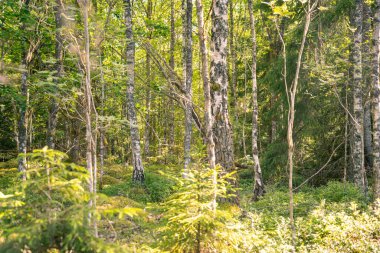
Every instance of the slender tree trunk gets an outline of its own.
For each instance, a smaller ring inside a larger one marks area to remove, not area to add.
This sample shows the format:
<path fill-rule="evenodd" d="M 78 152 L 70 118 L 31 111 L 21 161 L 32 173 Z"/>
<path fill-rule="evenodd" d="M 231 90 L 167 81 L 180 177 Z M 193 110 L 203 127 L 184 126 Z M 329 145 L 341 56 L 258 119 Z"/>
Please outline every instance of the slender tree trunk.
<path fill-rule="evenodd" d="M 175 12 L 174 0 L 171 0 L 171 5 L 170 24 L 170 54 L 169 65 L 172 70 L 174 70 L 175 66 L 175 61 L 174 57 L 175 49 L 175 41 L 176 43 L 175 34 L 175 16 L 174 18 Z M 169 134 L 169 145 L 170 151 L 172 154 L 174 142 L 174 106 L 173 99 L 169 98 L 169 121 L 168 125 L 169 129 L 168 128 Z"/>
<path fill-rule="evenodd" d="M 208 53 L 207 51 L 205 34 L 204 27 L 204 21 L 203 6 L 201 0 L 196 0 L 197 19 L 198 25 L 199 46 L 201 55 L 201 74 L 203 85 L 205 104 L 205 112 L 204 116 L 205 122 L 205 130 L 206 138 L 207 152 L 210 168 L 214 170 L 213 178 L 214 190 L 214 194 L 212 206 L 215 213 L 216 209 L 216 197 L 217 175 L 215 168 L 216 159 L 215 152 L 215 146 L 213 134 L 213 125 L 214 119 L 212 113 L 212 105 L 210 84 L 209 80 L 208 71 L 208 61 L 207 57 Z"/>
<path fill-rule="evenodd" d="M 26 41 L 23 41 L 23 47 L 22 60 L 22 64 L 23 68 L 21 76 L 21 89 L 22 103 L 20 106 L 19 113 L 20 117 L 18 121 L 18 152 L 24 156 L 18 158 L 18 171 L 22 173 L 22 179 L 26 181 L 26 163 L 27 141 L 27 114 L 29 103 L 29 94 L 28 85 L 27 81 L 29 73 L 29 62 L 27 58 L 28 51 L 26 47 Z M 29 4 L 29 0 L 26 0 L 23 4 L 22 8 L 28 12 Z M 24 30 L 26 28 L 26 24 L 24 22 L 21 26 L 21 30 Z"/>
<path fill-rule="evenodd" d="M 55 14 L 56 33 L 55 37 L 56 41 L 55 48 L 56 70 L 57 72 L 55 81 L 56 85 L 58 85 L 63 74 L 64 69 L 63 68 L 63 37 L 61 32 L 63 25 L 63 11 L 62 0 L 56 0 L 54 8 Z M 55 88 L 55 93 L 50 102 L 49 115 L 48 121 L 47 140 L 47 144 L 49 148 L 54 149 L 55 147 L 55 139 L 57 123 L 58 117 L 57 119 L 58 107 L 59 107 L 57 99 L 55 96 L 57 96 L 57 88 Z"/>
<path fill-rule="evenodd" d="M 86 162 L 87 166 L 86 167 L 90 175 L 89 190 L 92 194 L 94 191 L 94 177 L 97 175 L 94 175 L 93 158 L 93 144 L 92 121 L 91 117 L 92 107 L 92 103 L 91 80 L 91 73 L 90 50 L 90 43 L 88 19 L 89 0 L 82 0 L 83 15 L 84 29 L 85 51 L 85 60 L 84 64 L 85 70 L 85 81 L 84 85 L 85 85 L 84 89 L 85 99 L 85 113 L 86 135 Z"/>
<path fill-rule="evenodd" d="M 99 180 L 99 189 L 101 190 L 103 187 L 104 164 L 104 162 L 106 149 L 105 144 L 105 129 L 104 124 L 102 119 L 100 123 L 99 132 L 99 159 L 100 163 Z M 105 86 L 103 68 L 102 51 L 103 50 L 99 49 L 99 62 L 100 72 L 101 92 L 101 99 L 100 97 L 101 103 L 101 116 L 104 117 L 105 115 L 105 107 L 104 103 L 105 99 Z"/>
<path fill-rule="evenodd" d="M 134 97 L 135 58 L 135 43 L 133 39 L 132 12 L 131 0 L 125 0 L 125 16 L 126 34 L 127 44 L 126 51 L 126 55 L 127 63 L 126 61 L 127 83 L 127 106 L 128 116 L 130 128 L 131 141 L 132 153 L 133 175 L 133 181 L 137 183 L 144 183 L 144 170 L 142 162 L 140 143 L 140 138 L 137 119 L 136 112 Z"/>
<path fill-rule="evenodd" d="M 244 81 L 244 103 L 243 107 L 244 111 L 244 115 L 242 129 L 242 138 L 243 154 L 245 158 L 247 156 L 246 143 L 245 131 L 245 127 L 247 120 L 247 100 L 246 102 L 247 94 L 247 74 L 248 76 L 247 71 L 248 67 L 246 66 L 248 65 L 246 60 L 245 61 Z"/>
<path fill-rule="evenodd" d="M 277 133 L 277 124 L 276 117 L 274 114 L 271 118 L 271 122 L 270 137 L 270 143 L 274 143 L 276 141 Z M 275 106 L 276 101 L 276 97 L 274 93 L 271 94 L 270 103 L 270 104 L 272 111 Z"/>
<path fill-rule="evenodd" d="M 371 112 L 371 101 L 370 103 L 371 95 L 371 52 L 370 45 L 371 41 L 370 37 L 371 21 L 371 10 L 369 5 L 364 0 L 363 5 L 363 43 L 362 47 L 363 71 L 363 87 L 364 101 L 363 99 L 364 107 L 364 121 L 363 125 L 364 129 L 364 164 L 367 171 L 371 170 L 372 166 L 372 135 Z"/>
<path fill-rule="evenodd" d="M 214 0 L 212 6 L 212 13 L 211 17 L 212 21 L 211 44 L 210 46 L 211 50 L 210 83 L 211 87 L 212 109 L 213 117 L 215 120 L 213 125 L 216 159 L 216 163 L 220 164 L 225 170 L 230 171 L 234 169 L 234 155 L 232 133 L 228 110 L 228 101 L 227 92 L 228 86 L 227 63 L 227 49 L 228 27 L 228 17 L 227 12 L 228 4 L 228 0 Z"/>
<path fill-rule="evenodd" d="M 373 142 L 374 146 L 373 155 L 374 185 L 374 194 L 375 198 L 380 198 L 380 92 L 379 71 L 380 63 L 379 65 L 380 51 L 380 0 L 375 0 L 374 19 L 373 45 L 372 81 L 373 91 L 373 121 L 374 125 L 373 134 Z"/>
<path fill-rule="evenodd" d="M 353 112 L 354 117 L 353 128 L 353 148 L 352 152 L 353 158 L 353 169 L 354 183 L 364 192 L 366 192 L 366 179 L 364 163 L 364 133 L 363 124 L 364 114 L 362 93 L 363 91 L 362 62 L 362 56 L 361 52 L 362 42 L 362 34 L 363 12 L 363 0 L 355 0 L 354 24 L 356 29 L 354 35 L 354 40 L 352 56 L 353 60 Z"/>
<path fill-rule="evenodd" d="M 27 143 L 27 113 L 29 101 L 29 94 L 27 81 L 29 69 L 28 65 L 26 61 L 26 56 L 24 56 L 23 63 L 23 67 L 24 67 L 21 78 L 21 94 L 23 101 L 21 105 L 19 110 L 20 116 L 18 123 L 18 144 L 19 148 L 18 150 L 19 154 L 23 154 L 23 156 L 18 159 L 18 171 L 22 173 L 23 180 L 26 180 L 26 163 Z"/>
<path fill-rule="evenodd" d="M 311 8 L 310 0 L 307 3 L 308 7 L 307 9 L 304 28 L 303 35 L 300 47 L 298 53 L 297 63 L 295 75 L 294 79 L 289 90 L 287 89 L 289 101 L 288 122 L 287 136 L 288 150 L 289 181 L 289 195 L 290 199 L 289 204 L 289 215 L 292 232 L 292 242 L 295 252 L 295 246 L 296 234 L 294 220 L 294 215 L 293 192 L 293 163 L 294 145 L 293 134 L 295 114 L 295 103 L 300 72 L 302 63 L 302 58 L 311 19 L 311 14 L 317 4 L 317 0 Z"/>
<path fill-rule="evenodd" d="M 230 22 L 229 26 L 230 30 L 229 35 L 230 40 L 229 41 L 230 50 L 231 68 L 231 95 L 232 99 L 231 102 L 231 106 L 234 110 L 236 104 L 236 92 L 237 80 L 236 59 L 236 53 L 234 41 L 234 13 L 233 0 L 229 0 L 229 10 Z M 237 114 L 238 113 L 234 111 L 235 117 L 236 119 Z"/>
<path fill-rule="evenodd" d="M 150 150 L 150 140 L 151 120 L 150 118 L 151 114 L 151 61 L 149 51 L 146 54 L 146 78 L 147 82 L 146 99 L 146 110 L 145 121 L 144 142 L 144 152 L 145 156 L 149 156 Z M 147 1 L 147 19 L 150 20 L 152 19 L 153 4 L 151 0 Z M 151 37 L 151 30 L 149 26 L 147 28 L 149 33 L 148 37 L 148 41 L 150 41 Z"/>
<path fill-rule="evenodd" d="M 191 159 L 191 146 L 192 124 L 192 62 L 192 0 L 183 0 L 183 49 L 184 79 L 186 95 L 185 112 L 185 127 L 184 150 L 184 162 L 185 174 Z"/>
<path fill-rule="evenodd" d="M 258 143 L 258 131 L 259 127 L 258 120 L 258 103 L 257 99 L 258 95 L 257 80 L 257 75 L 256 71 L 257 67 L 257 47 L 255 25 L 255 17 L 253 11 L 253 5 L 252 0 L 248 0 L 249 11 L 250 17 L 251 33 L 252 45 L 252 70 L 251 68 L 252 76 L 252 103 L 253 107 L 252 122 L 252 155 L 254 163 L 254 179 L 253 200 L 256 201 L 259 197 L 264 196 L 265 190 L 259 158 Z"/>

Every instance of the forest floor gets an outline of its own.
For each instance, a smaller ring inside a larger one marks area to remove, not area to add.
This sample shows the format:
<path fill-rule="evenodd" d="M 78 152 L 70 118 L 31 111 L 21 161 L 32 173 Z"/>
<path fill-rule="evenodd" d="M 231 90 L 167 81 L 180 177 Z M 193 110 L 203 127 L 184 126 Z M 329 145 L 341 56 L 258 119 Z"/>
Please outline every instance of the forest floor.
<path fill-rule="evenodd" d="M 152 211 L 154 207 L 160 204 L 173 194 L 175 182 L 167 175 L 180 175 L 180 167 L 156 164 L 145 166 L 145 184 L 135 186 L 131 180 L 132 167 L 114 163 L 105 165 L 102 183 L 102 189 L 98 189 L 98 198 L 97 202 L 98 208 L 122 208 L 129 207 L 141 209 L 144 215 L 133 218 L 121 218 L 101 219 L 98 224 L 100 237 L 109 242 L 131 245 L 137 249 L 144 247 L 151 249 L 155 248 L 157 234 L 164 221 L 162 213 Z M 272 185 L 266 187 L 266 195 L 257 202 L 252 202 L 252 171 L 245 169 L 238 172 L 238 192 L 239 206 L 227 204 L 221 204 L 221 209 L 235 214 L 239 217 L 247 217 L 251 214 L 260 214 L 260 229 L 266 233 L 278 233 L 279 224 L 288 217 L 288 192 L 286 188 Z M 315 212 L 323 207 L 326 212 L 332 211 L 337 213 L 355 209 L 364 211 L 368 209 L 367 200 L 355 187 L 348 183 L 331 182 L 327 185 L 315 188 L 306 186 L 296 193 L 294 197 L 295 215 L 298 221 L 303 220 L 309 221 L 311 227 L 315 219 Z M 0 192 L 6 192 L 18 179 L 15 159 L 0 163 Z M 380 234 L 374 238 L 380 241 Z"/>

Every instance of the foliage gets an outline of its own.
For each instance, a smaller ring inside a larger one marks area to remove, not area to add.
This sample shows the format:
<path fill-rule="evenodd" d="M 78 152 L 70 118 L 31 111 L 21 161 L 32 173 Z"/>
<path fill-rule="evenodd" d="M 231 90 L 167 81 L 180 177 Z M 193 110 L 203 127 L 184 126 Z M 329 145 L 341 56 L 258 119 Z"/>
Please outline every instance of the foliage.
<path fill-rule="evenodd" d="M 299 252 L 380 252 L 380 246 L 379 241 L 380 239 L 380 213 L 379 202 L 373 207 L 366 212 L 360 211 L 355 203 L 351 203 L 350 209 L 341 208 L 341 210 L 327 211 L 323 201 L 320 206 L 312 212 L 308 218 L 304 219 L 298 219 L 297 223 L 299 239 Z"/>
<path fill-rule="evenodd" d="M 173 251 L 177 252 L 182 251 L 187 252 L 200 251 L 220 251 L 227 244 L 237 245 L 236 238 L 230 236 L 235 227 L 233 213 L 225 210 L 218 206 L 214 206 L 216 199 L 226 199 L 232 197 L 234 191 L 230 186 L 229 180 L 232 180 L 232 173 L 224 174 L 220 168 L 210 169 L 202 165 L 198 164 L 191 168 L 184 178 L 178 177 L 177 180 L 178 184 L 175 193 L 167 200 L 159 205 L 159 209 L 163 214 L 163 225 L 159 230 L 159 247 L 165 250 Z M 218 175 L 215 183 L 214 176 Z"/>
<path fill-rule="evenodd" d="M 120 215 L 136 215 L 136 209 L 101 209 L 97 215 L 89 204 L 91 196 L 86 189 L 88 177 L 86 169 L 71 163 L 66 163 L 67 155 L 61 152 L 44 148 L 27 155 L 31 162 L 26 172 L 27 180 L 19 183 L 15 186 L 13 194 L 4 195 L 0 191 L 0 212 L 1 236 L 6 239 L 0 246 L 0 252 L 21 252 L 28 250 L 35 252 L 45 252 L 56 248 L 62 252 L 72 251 L 77 252 L 112 252 L 112 247 L 103 243 L 94 236 L 91 217 L 115 215 L 116 211 Z"/>
<path fill-rule="evenodd" d="M 144 185 L 135 185 L 129 177 L 127 182 L 111 185 L 102 190 L 103 193 L 109 196 L 124 196 L 126 197 L 142 203 L 155 202 L 163 201 L 165 199 L 170 196 L 173 191 L 174 182 L 169 178 L 159 174 L 152 172 L 146 172 Z"/>

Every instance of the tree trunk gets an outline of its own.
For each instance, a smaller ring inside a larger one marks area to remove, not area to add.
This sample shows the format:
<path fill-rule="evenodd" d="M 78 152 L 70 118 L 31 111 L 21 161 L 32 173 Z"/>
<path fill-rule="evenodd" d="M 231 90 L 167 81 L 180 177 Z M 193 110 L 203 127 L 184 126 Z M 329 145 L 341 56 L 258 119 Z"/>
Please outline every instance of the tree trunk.
<path fill-rule="evenodd" d="M 175 49 L 175 19 L 174 14 L 175 16 L 175 11 L 174 0 L 171 0 L 171 4 L 170 25 L 170 54 L 169 65 L 172 70 L 174 70 L 175 66 L 175 61 L 174 57 Z M 169 135 L 168 140 L 170 152 L 172 153 L 174 144 L 174 106 L 173 99 L 169 98 L 169 106 L 168 104 L 169 112 L 169 117 L 168 128 Z"/>
<path fill-rule="evenodd" d="M 24 56 L 23 63 L 23 67 L 24 67 L 21 78 L 21 94 L 23 101 L 20 107 L 20 117 L 18 123 L 18 147 L 19 145 L 18 153 L 24 155 L 18 159 L 18 171 L 22 173 L 22 179 L 26 181 L 26 163 L 27 141 L 27 113 L 29 101 L 29 94 L 27 81 L 29 69 L 28 65 L 26 61 L 26 56 Z"/>
<path fill-rule="evenodd" d="M 144 170 L 142 162 L 140 143 L 140 138 L 137 119 L 136 112 L 134 97 L 135 58 L 135 43 L 133 40 L 132 12 L 131 0 L 125 0 L 125 14 L 126 36 L 127 42 L 126 51 L 126 55 L 127 63 L 126 61 L 127 83 L 127 109 L 130 128 L 131 142 L 132 152 L 133 174 L 133 181 L 137 183 L 144 183 Z"/>
<path fill-rule="evenodd" d="M 86 167 L 88 171 L 90 176 L 89 186 L 89 190 L 92 194 L 94 191 L 94 177 L 97 175 L 94 175 L 93 158 L 93 144 L 92 121 L 91 117 L 92 107 L 92 102 L 91 79 L 91 73 L 90 50 L 89 25 L 88 24 L 88 14 L 89 4 L 88 0 L 82 0 L 83 8 L 84 35 L 85 45 L 85 63 L 84 61 L 85 83 L 84 91 L 85 99 L 85 104 L 84 108 L 85 110 L 86 140 Z"/>
<path fill-rule="evenodd" d="M 307 9 L 304 27 L 302 39 L 300 47 L 298 53 L 296 69 L 295 76 L 290 88 L 288 90 L 286 79 L 285 82 L 285 86 L 286 86 L 289 105 L 288 118 L 287 140 L 288 146 L 288 155 L 289 177 L 289 198 L 290 196 L 289 205 L 289 213 L 290 223 L 292 231 L 292 244 L 294 248 L 293 250 L 295 253 L 296 238 L 296 234 L 294 220 L 294 214 L 293 191 L 293 166 L 294 144 L 293 136 L 295 113 L 295 103 L 300 72 L 302 63 L 302 58 L 309 28 L 311 19 L 311 14 L 316 6 L 316 1 L 311 7 L 310 0 L 307 3 L 308 8 Z M 282 39 L 283 46 L 285 46 L 284 40 Z M 284 80 L 287 77 L 285 73 Z M 286 65 L 285 61 L 283 65 Z M 286 71 L 284 69 L 284 74 Z M 284 50 L 285 53 L 285 47 Z"/>
<path fill-rule="evenodd" d="M 151 118 L 150 120 L 151 114 L 151 96 L 152 98 L 151 91 L 151 62 L 150 55 L 147 51 L 146 56 L 146 78 L 147 82 L 146 99 L 146 110 L 145 121 L 144 142 L 144 153 L 146 157 L 150 155 L 150 133 L 152 125 L 151 124 Z M 147 18 L 149 23 L 152 17 L 152 12 L 153 4 L 151 0 L 147 1 Z M 151 37 L 151 32 L 150 26 L 147 27 L 148 33 L 148 41 L 150 41 Z"/>
<path fill-rule="evenodd" d="M 366 192 L 366 179 L 364 163 L 364 137 L 363 122 L 364 114 L 362 94 L 363 90 L 362 63 L 362 56 L 361 52 L 362 40 L 363 7 L 363 0 L 356 0 L 356 3 L 354 15 L 354 24 L 356 29 L 354 33 L 354 41 L 352 54 L 353 62 L 353 114 L 354 118 L 353 127 L 353 148 L 352 152 L 353 160 L 353 171 L 354 183 L 364 192 Z"/>
<path fill-rule="evenodd" d="M 216 158 L 215 155 L 215 146 L 213 134 L 213 125 L 214 119 L 212 113 L 212 106 L 210 86 L 208 72 L 208 66 L 206 40 L 205 36 L 204 27 L 203 6 L 201 0 L 196 0 L 197 17 L 198 27 L 199 44 L 201 56 L 201 74 L 203 85 L 205 104 L 205 112 L 204 116 L 205 122 L 205 127 L 207 152 L 210 168 L 211 169 L 215 169 Z M 214 212 L 216 209 L 216 186 L 217 176 L 215 171 L 213 177 L 214 191 L 213 206 Z"/>
<path fill-rule="evenodd" d="M 55 36 L 56 41 L 55 48 L 56 70 L 57 72 L 55 81 L 56 85 L 58 85 L 62 76 L 64 70 L 63 67 L 63 38 L 61 32 L 63 25 L 62 14 L 63 16 L 63 8 L 61 0 L 56 0 L 54 8 L 55 14 L 56 33 Z M 59 107 L 58 102 L 55 96 L 57 96 L 57 87 L 55 87 L 55 93 L 50 102 L 49 115 L 48 121 L 47 140 L 47 144 L 49 148 L 54 149 L 55 147 L 55 140 L 57 123 L 57 119 L 58 107 Z"/>
<path fill-rule="evenodd" d="M 373 90 L 373 121 L 374 125 L 373 134 L 373 142 L 374 146 L 373 155 L 374 185 L 374 194 L 375 198 L 380 198 L 380 92 L 379 71 L 380 63 L 379 65 L 380 51 L 380 0 L 375 0 L 374 21 L 373 44 L 372 82 Z"/>
<path fill-rule="evenodd" d="M 253 200 L 256 201 L 260 197 L 264 195 L 265 191 L 264 185 L 260 163 L 259 159 L 258 142 L 258 131 L 259 127 L 258 122 L 258 103 L 257 99 L 258 95 L 257 80 L 257 75 L 256 71 L 257 67 L 257 47 L 255 25 L 255 17 L 254 17 L 252 0 L 248 0 L 251 30 L 252 48 L 252 67 L 251 71 L 252 73 L 252 103 L 253 107 L 252 122 L 252 155 L 254 163 L 254 179 Z"/>
<path fill-rule="evenodd" d="M 372 166 L 372 135 L 371 112 L 371 101 L 370 103 L 371 95 L 371 53 L 370 46 L 371 14 L 371 10 L 369 4 L 364 1 L 363 4 L 363 44 L 362 48 L 363 70 L 363 91 L 364 97 L 363 101 L 364 107 L 364 121 L 363 125 L 364 129 L 364 164 L 367 171 L 371 170 Z"/>
<path fill-rule="evenodd" d="M 228 20 L 227 10 L 228 6 L 228 0 L 214 0 L 212 7 L 212 14 L 211 18 L 212 22 L 211 43 L 211 58 L 210 77 L 212 105 L 212 111 L 214 120 L 213 128 L 215 147 L 216 159 L 216 163 L 221 165 L 225 170 L 230 171 L 234 169 L 234 155 L 231 126 L 228 111 L 228 101 L 227 92 L 228 86 L 227 63 L 226 57 L 227 57 Z"/>
<path fill-rule="evenodd" d="M 22 179 L 26 181 L 26 163 L 27 141 L 27 112 L 29 104 L 29 94 L 28 85 L 27 81 L 29 73 L 29 62 L 27 58 L 28 52 L 26 45 L 27 41 L 23 41 L 22 64 L 23 68 L 21 76 L 21 90 L 22 102 L 20 106 L 19 113 L 20 117 L 18 121 L 18 152 L 24 156 L 18 158 L 18 171 L 22 173 Z M 22 7 L 28 12 L 29 5 L 29 1 L 25 1 Z M 21 30 L 24 30 L 26 25 L 24 22 L 21 26 Z"/>
<path fill-rule="evenodd" d="M 234 42 L 234 13 L 233 0 L 229 0 L 229 10 L 230 22 L 229 26 L 230 30 L 229 35 L 230 40 L 229 41 L 230 50 L 231 68 L 231 98 L 232 96 L 231 106 L 235 115 L 235 118 L 237 118 L 237 112 L 234 110 L 236 105 L 236 92 L 237 80 L 236 59 L 236 52 Z"/>
<path fill-rule="evenodd" d="M 186 96 L 185 111 L 185 126 L 184 149 L 184 162 L 185 174 L 191 161 L 191 146 L 192 124 L 192 62 L 192 0 L 183 0 L 183 63 L 184 69 L 183 71 Z"/>

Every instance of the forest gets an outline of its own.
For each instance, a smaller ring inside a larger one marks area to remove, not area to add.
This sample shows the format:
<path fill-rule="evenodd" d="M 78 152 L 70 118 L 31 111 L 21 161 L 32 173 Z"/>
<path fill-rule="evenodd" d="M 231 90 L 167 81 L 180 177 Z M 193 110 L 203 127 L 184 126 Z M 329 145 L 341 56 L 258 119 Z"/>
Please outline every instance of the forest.
<path fill-rule="evenodd" d="M 225 252 L 328 252 L 357 253 L 380 252 L 380 0 L 0 0 L 0 253 L 157 252 L 214 253 Z"/>

